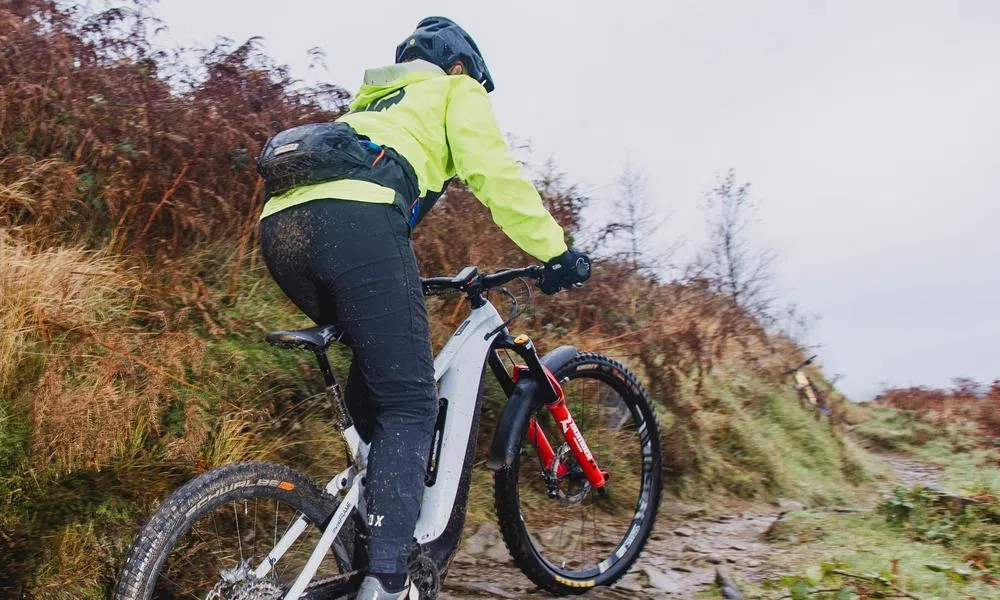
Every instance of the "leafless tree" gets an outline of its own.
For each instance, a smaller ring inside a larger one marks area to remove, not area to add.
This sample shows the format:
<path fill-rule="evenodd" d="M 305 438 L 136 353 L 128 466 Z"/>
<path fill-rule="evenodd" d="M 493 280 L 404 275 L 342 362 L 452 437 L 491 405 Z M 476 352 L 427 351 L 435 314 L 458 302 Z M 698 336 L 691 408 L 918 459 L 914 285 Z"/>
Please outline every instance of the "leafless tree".
<path fill-rule="evenodd" d="M 744 308 L 753 316 L 767 320 L 774 301 L 772 293 L 774 254 L 770 248 L 757 245 L 752 238 L 752 226 L 756 220 L 758 207 L 750 192 L 750 183 L 738 183 L 733 169 L 723 174 L 718 175 L 716 185 L 705 197 L 704 207 L 708 232 L 708 240 L 698 265 L 701 276 L 707 278 L 719 293 L 730 297 L 734 303 Z"/>
<path fill-rule="evenodd" d="M 956 377 L 951 379 L 953 395 L 962 396 L 981 396 L 985 394 L 987 387 L 972 377 Z"/>
<path fill-rule="evenodd" d="M 627 262 L 634 270 L 654 274 L 663 267 L 674 248 L 663 249 L 655 245 L 653 239 L 656 232 L 662 228 L 670 216 L 654 206 L 648 188 L 648 176 L 642 169 L 627 161 L 621 172 L 616 179 L 610 204 L 612 213 L 611 222 L 605 225 L 599 232 L 596 246 L 607 248 L 612 256 Z"/>

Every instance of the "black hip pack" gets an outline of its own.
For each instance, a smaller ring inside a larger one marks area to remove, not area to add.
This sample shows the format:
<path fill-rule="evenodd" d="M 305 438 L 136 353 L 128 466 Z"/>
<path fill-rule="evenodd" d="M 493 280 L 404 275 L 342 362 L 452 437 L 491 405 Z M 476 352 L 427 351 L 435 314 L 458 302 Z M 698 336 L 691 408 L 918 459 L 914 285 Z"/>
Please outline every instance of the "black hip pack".
<path fill-rule="evenodd" d="M 390 148 L 373 143 L 345 123 L 328 122 L 303 125 L 282 131 L 267 141 L 256 163 L 257 170 L 265 182 L 265 198 L 288 192 L 295 187 L 345 179 L 368 181 L 397 191 L 408 204 L 416 199 L 419 193 L 416 175 L 406 159 Z"/>

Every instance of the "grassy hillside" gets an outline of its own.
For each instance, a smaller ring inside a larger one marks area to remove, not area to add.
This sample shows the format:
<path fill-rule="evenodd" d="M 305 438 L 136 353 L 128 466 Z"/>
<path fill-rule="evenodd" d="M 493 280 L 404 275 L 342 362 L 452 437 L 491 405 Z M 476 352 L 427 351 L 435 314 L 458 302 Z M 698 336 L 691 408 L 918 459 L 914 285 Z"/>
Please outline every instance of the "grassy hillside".
<path fill-rule="evenodd" d="M 343 460 L 309 356 L 270 348 L 261 341 L 266 330 L 308 325 L 272 284 L 254 251 L 261 187 L 249 160 L 274 127 L 333 117 L 341 111 L 346 94 L 333 87 L 302 89 L 251 42 L 178 57 L 154 50 L 146 34 L 152 25 L 141 4 L 91 16 L 40 0 L 0 2 L 0 49 L 0 73 L 0 427 L 0 594 L 46 598 L 97 598 L 106 596 L 131 537 L 159 498 L 190 476 L 229 461 L 261 458 L 289 463 L 317 477 L 337 471 Z M 783 370 L 802 360 L 802 351 L 701 280 L 667 283 L 642 275 L 628 264 L 609 259 L 599 262 L 591 283 L 575 293 L 536 299 L 534 310 L 515 324 L 545 349 L 564 343 L 614 355 L 639 373 L 663 417 L 669 497 L 704 500 L 797 498 L 811 505 L 848 502 L 872 474 L 864 459 L 843 442 L 830 421 L 802 408 Z M 489 222 L 489 215 L 467 191 L 457 186 L 444 197 L 413 240 L 424 274 L 454 273 L 468 263 L 489 269 L 531 262 Z M 554 175 L 538 183 L 547 205 L 571 236 L 579 235 L 585 199 Z M 441 343 L 466 309 L 453 298 L 430 302 L 435 342 Z M 479 472 L 471 510 L 475 518 L 489 518 L 487 473 Z M 503 400 L 498 391 L 490 388 L 485 431 Z M 836 393 L 813 372 L 835 403 L 834 421 L 843 417 Z M 345 373 L 348 357 L 339 349 L 334 363 Z"/>
<path fill-rule="evenodd" d="M 874 510 L 839 514 L 821 510 L 791 512 L 769 529 L 766 536 L 778 556 L 785 576 L 770 579 L 762 585 L 747 585 L 752 595 L 839 599 L 843 597 L 906 597 L 956 599 L 996 597 L 1000 573 L 1000 458 L 993 426 L 997 385 L 969 394 L 970 387 L 946 391 L 917 388 L 891 390 L 872 403 L 848 407 L 850 437 L 886 456 L 902 473 L 905 485 L 891 489 Z"/>
<path fill-rule="evenodd" d="M 62 248 L 32 249 L 9 241 L 1 247 L 0 287 L 6 319 L 19 314 L 19 321 L 4 325 L 17 334 L 7 339 L 0 433 L 0 570 L 6 590 L 23 587 L 38 597 L 100 597 L 111 583 L 130 538 L 158 498 L 193 474 L 230 461 L 259 458 L 291 463 L 319 478 L 341 468 L 343 456 L 309 355 L 274 349 L 261 341 L 264 329 L 305 324 L 259 267 L 245 268 L 238 281 L 236 299 L 226 305 L 215 299 L 223 294 L 209 285 L 199 300 L 172 298 L 174 310 L 157 315 L 142 307 L 152 290 L 125 261 L 89 251 Z M 826 417 L 820 420 L 802 407 L 789 383 L 734 361 L 722 361 L 703 378 L 681 377 L 676 398 L 656 397 L 673 452 L 668 484 L 676 497 L 724 502 L 730 496 L 765 501 L 787 496 L 810 504 L 849 503 L 869 476 L 863 459 L 842 442 Z M 588 338 L 556 333 L 526 319 L 519 330 L 538 333 L 542 348 L 569 341 L 589 349 L 601 346 Z M 472 509 L 473 520 L 491 517 L 489 473 L 478 471 Z M 455 310 L 449 303 L 433 307 L 437 329 L 444 329 Z M 503 397 L 491 388 L 486 419 L 494 418 Z M 651 381 L 641 363 L 618 347 L 617 352 Z M 344 373 L 348 358 L 340 352 L 335 361 Z M 686 438 L 671 440 L 683 428 Z"/>

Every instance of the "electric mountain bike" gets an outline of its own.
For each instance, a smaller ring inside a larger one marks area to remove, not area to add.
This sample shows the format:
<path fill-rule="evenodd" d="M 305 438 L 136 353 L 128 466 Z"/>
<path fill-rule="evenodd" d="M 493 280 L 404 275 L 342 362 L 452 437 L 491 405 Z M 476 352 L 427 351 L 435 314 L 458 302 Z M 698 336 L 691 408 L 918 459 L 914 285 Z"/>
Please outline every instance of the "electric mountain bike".
<path fill-rule="evenodd" d="M 457 276 L 422 279 L 425 294 L 455 292 L 464 294 L 472 309 L 434 361 L 439 407 L 410 562 L 410 576 L 425 597 L 436 597 L 441 578 L 461 541 L 483 403 L 483 381 L 487 365 L 508 397 L 491 442 L 487 468 L 494 470 L 494 498 L 501 534 L 516 565 L 538 586 L 556 595 L 577 594 L 618 581 L 638 558 L 654 525 L 661 491 L 661 438 L 653 407 L 639 380 L 616 360 L 563 345 L 541 358 L 527 335 L 511 336 L 507 327 L 520 312 L 517 299 L 502 286 L 517 279 L 540 278 L 543 268 L 532 266 L 481 275 L 475 267 L 466 267 Z M 372 523 L 363 501 L 368 447 L 355 428 L 326 354 L 328 346 L 341 335 L 336 325 L 269 333 L 266 340 L 279 347 L 311 350 L 316 356 L 350 457 L 349 466 L 322 487 L 287 466 L 263 462 L 229 464 L 193 478 L 162 502 L 141 530 L 129 551 L 114 594 L 115 599 L 185 598 L 251 600 L 353 597 L 365 573 L 367 536 Z M 505 321 L 486 296 L 494 288 L 512 298 L 513 312 Z"/>

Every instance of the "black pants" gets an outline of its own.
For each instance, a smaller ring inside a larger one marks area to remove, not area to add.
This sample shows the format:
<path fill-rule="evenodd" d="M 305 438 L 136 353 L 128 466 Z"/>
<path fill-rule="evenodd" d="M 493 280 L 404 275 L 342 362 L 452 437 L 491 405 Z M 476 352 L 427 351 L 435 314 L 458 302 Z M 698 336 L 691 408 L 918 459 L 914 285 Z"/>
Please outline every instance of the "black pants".
<path fill-rule="evenodd" d="M 261 249 L 270 273 L 287 296 L 317 324 L 339 323 L 354 354 L 345 396 L 362 437 L 371 441 L 366 491 L 371 529 L 369 571 L 377 573 L 405 573 L 407 555 L 419 512 L 429 448 L 437 410 L 433 364 L 427 317 L 415 259 L 409 241 L 409 228 L 398 206 L 332 199 L 311 201 L 268 216 L 261 223 Z"/>

